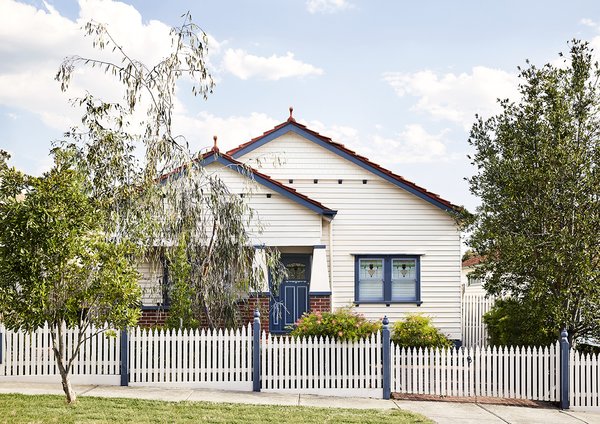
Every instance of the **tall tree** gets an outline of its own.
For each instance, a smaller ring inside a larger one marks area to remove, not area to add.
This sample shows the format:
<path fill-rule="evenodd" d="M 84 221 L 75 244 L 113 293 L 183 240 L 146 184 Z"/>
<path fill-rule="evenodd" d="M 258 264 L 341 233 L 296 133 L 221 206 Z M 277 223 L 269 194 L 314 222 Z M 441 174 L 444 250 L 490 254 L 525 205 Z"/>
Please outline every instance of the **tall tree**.
<path fill-rule="evenodd" d="M 75 155 L 72 150 L 54 150 L 55 166 L 41 177 L 28 176 L 6 165 L 4 154 L 0 170 L 0 317 L 8 329 L 33 331 L 47 323 L 51 334 L 52 348 L 68 403 L 76 401 L 76 395 L 71 386 L 69 374 L 82 344 L 90 335 L 89 329 L 93 327 L 92 336 L 106 329 L 105 325 L 114 328 L 123 328 L 135 324 L 140 313 L 139 306 L 140 291 L 137 272 L 133 261 L 135 246 L 129 240 L 107 241 L 102 226 L 106 216 L 92 197 L 86 175 L 80 172 L 74 163 Z M 78 329 L 74 342 L 67 347 L 65 343 L 65 328 Z"/>
<path fill-rule="evenodd" d="M 219 178 L 198 165 L 198 152 L 191 151 L 185 138 L 173 133 L 173 110 L 178 80 L 184 76 L 191 85 L 192 93 L 205 99 L 212 92 L 213 82 L 206 64 L 207 36 L 186 13 L 181 26 L 173 28 L 170 33 L 172 49 L 158 64 L 147 65 L 129 55 L 103 24 L 91 22 L 84 27 L 98 49 L 111 51 L 117 56 L 113 59 L 73 56 L 65 59 L 55 77 L 66 91 L 77 67 L 96 67 L 115 77 L 123 90 L 122 102 L 110 103 L 91 93 L 78 100 L 85 110 L 82 122 L 84 129 L 74 128 L 66 135 L 77 145 L 82 159 L 93 182 L 94 194 L 108 211 L 111 218 L 107 232 L 118 238 L 123 235 L 149 247 L 162 245 L 162 249 L 147 249 L 149 259 L 154 260 L 164 254 L 177 271 L 172 300 L 184 302 L 174 306 L 173 311 L 183 314 L 187 323 L 190 313 L 205 314 L 211 326 L 233 320 L 235 313 L 235 305 L 253 289 L 257 289 L 264 276 L 252 267 L 254 255 L 248 230 L 254 217 L 251 209 L 238 193 L 231 193 Z M 268 263 L 276 270 L 277 252 L 270 250 Z M 139 164 L 136 160 L 136 152 L 143 158 Z M 173 264 L 184 260 L 187 264 Z"/>
<path fill-rule="evenodd" d="M 516 102 L 501 101 L 502 113 L 485 121 L 479 116 L 471 131 L 469 142 L 476 150 L 472 160 L 478 171 L 469 181 L 471 192 L 482 199 L 476 213 L 469 245 L 486 258 L 478 272 L 486 277 L 485 289 L 492 295 L 509 295 L 522 304 L 534 303 L 545 307 L 536 309 L 545 315 L 544 322 L 558 334 L 559 329 L 566 326 L 572 340 L 599 334 L 600 320 L 600 183 L 600 103 L 598 82 L 600 70 L 587 43 L 575 40 L 570 45 L 570 53 L 561 65 L 547 64 L 539 68 L 527 62 L 527 67 L 520 70 L 520 100 Z"/>

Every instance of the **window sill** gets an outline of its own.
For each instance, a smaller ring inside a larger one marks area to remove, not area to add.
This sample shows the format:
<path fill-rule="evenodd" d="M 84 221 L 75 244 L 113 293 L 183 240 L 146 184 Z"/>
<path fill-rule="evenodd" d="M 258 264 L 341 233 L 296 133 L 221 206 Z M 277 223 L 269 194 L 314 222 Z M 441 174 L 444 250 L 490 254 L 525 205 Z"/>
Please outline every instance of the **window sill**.
<path fill-rule="evenodd" d="M 355 301 L 352 303 L 356 306 L 365 305 L 365 304 L 370 305 L 385 305 L 387 306 L 403 304 L 415 304 L 416 306 L 420 306 L 423 302 L 419 300 L 408 300 L 406 301 Z"/>

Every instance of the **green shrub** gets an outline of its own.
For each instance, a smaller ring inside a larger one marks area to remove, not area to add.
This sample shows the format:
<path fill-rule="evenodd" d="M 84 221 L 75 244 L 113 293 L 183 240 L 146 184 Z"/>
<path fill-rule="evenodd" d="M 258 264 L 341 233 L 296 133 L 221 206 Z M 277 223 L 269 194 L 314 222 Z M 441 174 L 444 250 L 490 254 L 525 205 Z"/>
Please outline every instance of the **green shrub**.
<path fill-rule="evenodd" d="M 548 322 L 543 311 L 544 305 L 532 300 L 518 300 L 513 298 L 497 299 L 494 305 L 482 318 L 487 327 L 490 345 L 540 346 L 545 346 L 553 343 L 558 339 L 560 325 Z"/>
<path fill-rule="evenodd" d="M 393 324 L 392 335 L 391 339 L 399 346 L 406 347 L 441 348 L 449 348 L 453 346 L 453 343 L 435 327 L 431 323 L 431 318 L 422 315 L 414 314 L 410 314 L 402 321 L 398 321 Z"/>
<path fill-rule="evenodd" d="M 352 308 L 341 308 L 334 312 L 318 312 L 305 313 L 298 321 L 290 335 L 297 337 L 308 336 L 319 336 L 328 337 L 342 341 L 353 341 L 367 337 L 381 329 L 381 322 L 373 322 L 369 321 L 363 316 L 352 311 Z"/>

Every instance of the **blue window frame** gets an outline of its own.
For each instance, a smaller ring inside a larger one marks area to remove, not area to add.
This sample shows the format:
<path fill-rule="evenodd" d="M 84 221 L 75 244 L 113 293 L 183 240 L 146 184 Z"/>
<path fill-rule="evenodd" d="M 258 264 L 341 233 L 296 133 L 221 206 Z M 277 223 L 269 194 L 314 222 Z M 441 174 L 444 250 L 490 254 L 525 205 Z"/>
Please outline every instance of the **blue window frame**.
<path fill-rule="evenodd" d="M 396 303 L 412 303 L 418 305 L 422 304 L 420 290 L 420 257 L 415 255 L 357 255 L 355 259 L 355 303 L 383 303 L 387 304 Z"/>

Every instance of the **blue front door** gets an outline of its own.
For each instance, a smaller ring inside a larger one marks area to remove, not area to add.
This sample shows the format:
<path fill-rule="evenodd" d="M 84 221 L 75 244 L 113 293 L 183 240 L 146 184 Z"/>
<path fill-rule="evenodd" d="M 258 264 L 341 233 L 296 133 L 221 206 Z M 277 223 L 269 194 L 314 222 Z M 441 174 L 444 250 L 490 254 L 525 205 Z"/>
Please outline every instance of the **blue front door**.
<path fill-rule="evenodd" d="M 287 278 L 281 283 L 280 287 L 271 289 L 272 296 L 270 303 L 270 331 L 274 333 L 288 332 L 293 325 L 304 313 L 308 311 L 308 296 L 310 277 L 310 255 L 282 255 L 281 259 L 287 270 Z"/>

